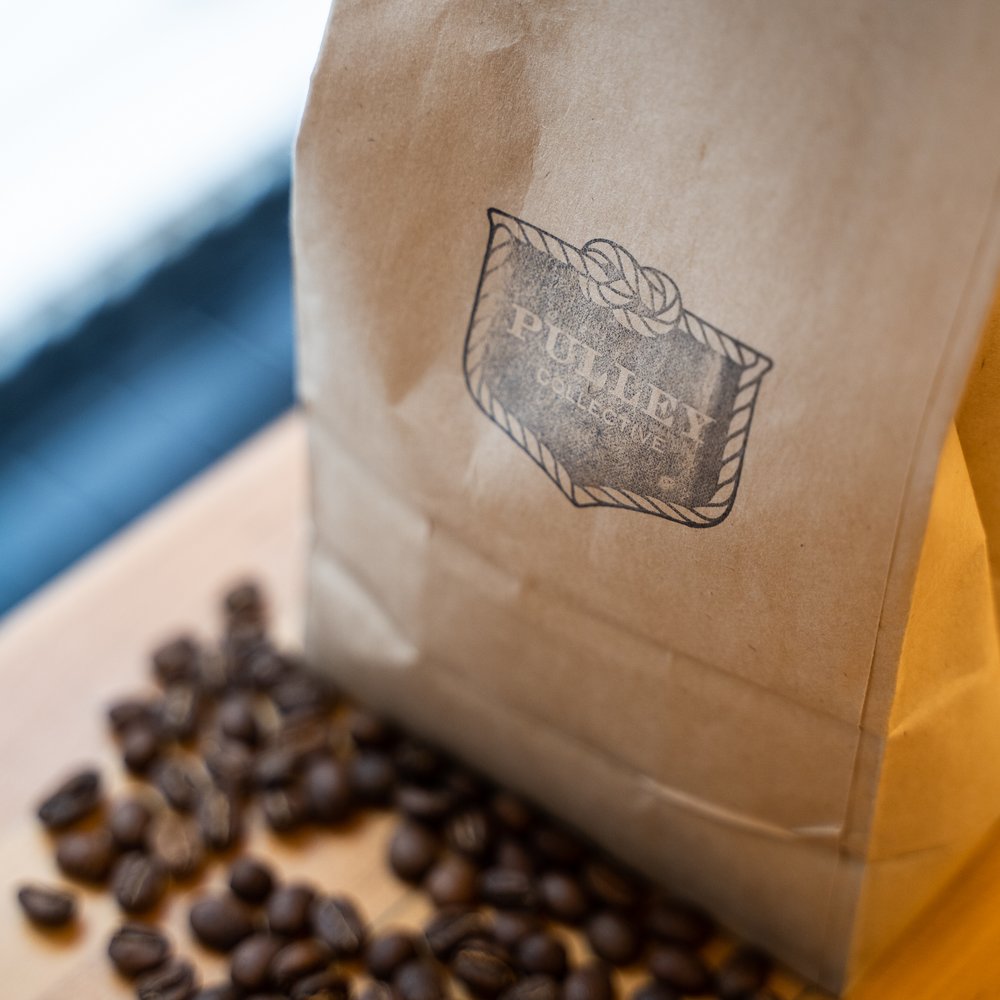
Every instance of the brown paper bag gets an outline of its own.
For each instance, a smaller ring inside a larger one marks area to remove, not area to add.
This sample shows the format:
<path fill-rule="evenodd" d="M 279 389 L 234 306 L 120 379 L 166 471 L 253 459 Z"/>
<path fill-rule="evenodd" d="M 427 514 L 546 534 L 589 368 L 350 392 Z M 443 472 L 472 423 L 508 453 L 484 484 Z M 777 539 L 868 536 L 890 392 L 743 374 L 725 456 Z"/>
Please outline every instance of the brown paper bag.
<path fill-rule="evenodd" d="M 301 389 L 312 433 L 314 539 L 310 570 L 310 654 L 346 686 L 516 787 L 831 988 L 849 981 L 938 892 L 1000 814 L 1000 668 L 985 527 L 1000 565 L 999 338 L 986 345 L 955 430 L 954 421 L 1000 263 L 996 202 L 1000 133 L 992 127 L 1000 84 L 1000 7 L 989 2 L 508 4 L 339 1 L 323 46 L 297 148 L 294 213 Z"/>

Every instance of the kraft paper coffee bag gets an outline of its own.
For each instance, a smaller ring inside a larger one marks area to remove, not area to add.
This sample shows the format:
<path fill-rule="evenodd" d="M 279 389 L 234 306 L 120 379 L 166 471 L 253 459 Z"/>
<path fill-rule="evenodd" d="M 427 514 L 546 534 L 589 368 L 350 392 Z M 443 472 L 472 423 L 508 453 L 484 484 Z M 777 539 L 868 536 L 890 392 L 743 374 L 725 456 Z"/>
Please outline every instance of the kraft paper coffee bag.
<path fill-rule="evenodd" d="M 310 569 L 310 655 L 348 687 L 537 801 L 830 988 L 849 982 L 930 901 L 977 846 L 1000 813 L 1000 659 L 989 567 L 1000 562 L 1000 477 L 997 450 L 1000 339 L 980 339 L 998 271 L 1000 7 L 992 3 L 509 3 L 340 0 L 329 25 L 298 144 L 293 205 L 302 389 L 311 431 L 314 535 Z"/>

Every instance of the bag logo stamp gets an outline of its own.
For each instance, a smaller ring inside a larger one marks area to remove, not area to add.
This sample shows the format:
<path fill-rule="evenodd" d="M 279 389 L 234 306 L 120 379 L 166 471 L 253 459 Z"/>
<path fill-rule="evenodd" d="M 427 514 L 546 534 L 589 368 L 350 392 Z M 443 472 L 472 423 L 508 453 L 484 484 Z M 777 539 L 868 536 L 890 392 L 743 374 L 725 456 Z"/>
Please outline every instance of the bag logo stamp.
<path fill-rule="evenodd" d="M 481 410 L 527 453 L 576 507 L 617 507 L 655 515 L 692 527 L 712 527 L 725 519 L 734 505 L 758 390 L 772 360 L 685 310 L 673 279 L 654 268 L 641 266 L 629 252 L 610 240 L 592 239 L 580 249 L 528 223 L 496 209 L 489 209 L 490 233 L 464 350 L 464 368 L 468 389 Z"/>

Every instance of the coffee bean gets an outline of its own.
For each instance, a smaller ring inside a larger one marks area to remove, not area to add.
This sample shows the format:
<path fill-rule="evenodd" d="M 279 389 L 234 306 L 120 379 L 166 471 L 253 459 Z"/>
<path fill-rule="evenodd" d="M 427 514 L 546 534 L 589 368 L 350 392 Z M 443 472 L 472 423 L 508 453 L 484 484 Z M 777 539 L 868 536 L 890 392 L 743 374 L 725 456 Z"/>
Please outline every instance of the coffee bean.
<path fill-rule="evenodd" d="M 119 905 L 125 912 L 133 914 L 145 913 L 154 908 L 161 900 L 166 892 L 167 882 L 164 872 L 160 864 L 146 855 L 139 852 L 131 852 L 122 856 L 115 865 L 111 875 L 111 890 Z"/>
<path fill-rule="evenodd" d="M 37 809 L 37 817 L 47 829 L 54 830 L 64 829 L 91 814 L 99 805 L 101 797 L 101 782 L 99 773 L 92 769 L 86 769 L 76 773 L 63 782 L 41 802 Z"/>
<path fill-rule="evenodd" d="M 697 948 L 703 945 L 711 936 L 714 931 L 713 922 L 701 911 L 685 903 L 661 899 L 654 902 L 647 913 L 646 926 L 651 935 L 662 940 Z"/>
<path fill-rule="evenodd" d="M 255 931 L 254 922 L 249 912 L 240 901 L 229 895 L 203 897 L 196 901 L 189 910 L 189 921 L 192 932 L 201 944 L 210 949 L 222 952 L 228 952 Z"/>
<path fill-rule="evenodd" d="M 312 818 L 322 823 L 333 823 L 342 821 L 350 815 L 353 807 L 353 794 L 346 764 L 342 761 L 326 756 L 311 759 L 306 766 L 303 779 L 303 785 Z"/>
<path fill-rule="evenodd" d="M 334 956 L 339 959 L 349 959 L 360 955 L 367 941 L 367 934 L 365 923 L 353 901 L 344 896 L 333 897 L 324 896 L 315 898 L 311 905 L 310 915 L 313 931 L 331 950 Z"/>
<path fill-rule="evenodd" d="M 636 907 L 642 901 L 642 893 L 635 878 L 607 862 L 595 859 L 586 863 L 583 869 L 583 881 L 589 891 L 604 904 L 621 909 L 630 909 Z"/>
<path fill-rule="evenodd" d="M 577 968 L 569 972 L 563 983 L 563 1000 L 615 1000 L 615 991 L 610 968 L 599 960 Z"/>
<path fill-rule="evenodd" d="M 716 973 L 715 982 L 715 989 L 721 1000 L 740 1000 L 763 987 L 771 970 L 771 961 L 765 954 L 756 949 L 748 947 L 737 947 L 726 959 Z"/>
<path fill-rule="evenodd" d="M 525 873 L 514 869 L 491 868 L 482 872 L 479 878 L 479 890 L 484 900 L 501 909 L 510 909 L 527 910 L 534 909 L 538 903 L 537 891 L 533 879 Z"/>
<path fill-rule="evenodd" d="M 199 800 L 205 783 L 201 776 L 189 762 L 172 756 L 159 762 L 153 771 L 153 782 L 169 804 L 177 811 L 187 813 L 193 811 Z"/>
<path fill-rule="evenodd" d="M 126 769 L 134 775 L 144 775 L 153 765 L 160 755 L 163 744 L 160 732 L 156 724 L 149 722 L 135 722 L 122 733 L 121 748 L 122 761 Z"/>
<path fill-rule="evenodd" d="M 268 984 L 271 961 L 286 943 L 280 938 L 267 933 L 255 933 L 242 941 L 233 951 L 230 960 L 230 974 L 233 983 L 242 990 L 249 992 L 259 991 Z"/>
<path fill-rule="evenodd" d="M 500 790 L 493 794 L 490 804 L 490 808 L 493 814 L 503 827 L 516 834 L 526 833 L 535 821 L 531 810 L 524 801 L 512 793 L 504 790 Z"/>
<path fill-rule="evenodd" d="M 384 748 L 390 746 L 397 736 L 394 727 L 385 719 L 365 709 L 358 707 L 352 707 L 347 716 L 347 728 L 353 740 L 358 747 L 367 748 L 371 747 Z"/>
<path fill-rule="evenodd" d="M 538 881 L 538 888 L 542 903 L 547 912 L 557 919 L 569 924 L 578 924 L 589 914 L 591 907 L 590 900 L 577 879 L 568 873 L 553 871 L 544 874 Z"/>
<path fill-rule="evenodd" d="M 444 982 L 439 966 L 433 961 L 426 959 L 417 959 L 406 963 L 397 970 L 393 980 L 395 990 L 401 1000 L 444 1000 L 446 993 Z"/>
<path fill-rule="evenodd" d="M 127 923 L 114 932 L 109 942 L 107 952 L 112 963 L 122 975 L 131 978 L 160 965 L 170 956 L 171 948 L 168 939 L 158 930 L 146 924 Z"/>
<path fill-rule="evenodd" d="M 272 933 L 292 937 L 306 933 L 310 925 L 310 910 L 315 898 L 314 890 L 303 882 L 280 886 L 273 890 L 267 902 L 266 915 L 269 928 Z"/>
<path fill-rule="evenodd" d="M 169 686 L 165 692 L 159 714 L 159 720 L 162 731 L 167 737 L 182 742 L 187 742 L 193 738 L 199 727 L 201 706 L 199 694 L 194 685 L 189 683 L 180 683 Z"/>
<path fill-rule="evenodd" d="M 395 800 L 396 808 L 410 818 L 427 824 L 434 825 L 444 820 L 449 815 L 455 804 L 454 796 L 447 790 L 442 788 L 430 788 L 413 784 L 405 784 L 397 788 Z"/>
<path fill-rule="evenodd" d="M 147 804 L 135 798 L 118 801 L 112 806 L 108 819 L 108 828 L 117 847 L 123 850 L 132 850 L 142 848 L 152 819 L 152 812 Z"/>
<path fill-rule="evenodd" d="M 442 908 L 429 920 L 424 929 L 425 939 L 432 954 L 438 959 L 446 960 L 458 946 L 475 937 L 484 937 L 488 931 L 488 922 L 482 914 L 463 906 Z"/>
<path fill-rule="evenodd" d="M 165 686 L 185 682 L 193 682 L 198 680 L 198 663 L 200 651 L 196 642 L 190 636 L 180 636 L 156 648 L 152 655 L 153 672 L 158 681 Z"/>
<path fill-rule="evenodd" d="M 219 984 L 204 986 L 193 995 L 193 1000 L 240 1000 L 240 994 L 236 987 L 229 983 L 221 983 Z"/>
<path fill-rule="evenodd" d="M 574 867 L 582 862 L 586 857 L 586 849 L 579 839 L 567 831 L 555 826 L 540 825 L 532 834 L 532 842 L 536 849 L 548 860 L 559 867 Z"/>
<path fill-rule="evenodd" d="M 141 974 L 136 980 L 136 991 L 138 1000 L 189 1000 L 195 991 L 196 981 L 194 969 L 189 962 L 172 957 L 159 967 Z"/>
<path fill-rule="evenodd" d="M 266 617 L 266 606 L 260 588 L 254 581 L 248 580 L 240 583 L 227 591 L 223 600 L 223 608 L 227 621 L 249 621 L 263 623 Z"/>
<path fill-rule="evenodd" d="M 560 988 L 558 982 L 550 976 L 544 975 L 531 975 L 520 980 L 501 994 L 500 1000 L 560 1000 Z"/>
<path fill-rule="evenodd" d="M 463 810 L 450 819 L 445 828 L 445 838 L 449 845 L 458 852 L 473 860 L 481 861 L 486 857 L 492 848 L 494 836 L 493 825 L 487 812 L 481 808 Z"/>
<path fill-rule="evenodd" d="M 166 871 L 178 879 L 190 878 L 200 871 L 205 862 L 205 847 L 201 833 L 193 821 L 170 810 L 164 810 L 154 818 L 147 840 L 147 845 Z"/>
<path fill-rule="evenodd" d="M 655 979 L 651 979 L 641 984 L 631 993 L 630 1000 L 680 1000 L 680 995 L 674 989 Z"/>
<path fill-rule="evenodd" d="M 513 970 L 505 960 L 482 945 L 478 944 L 469 944 L 461 947 L 455 954 L 451 962 L 452 973 L 458 979 L 475 995 L 483 997 L 496 997 L 514 984 L 517 978 Z"/>
<path fill-rule="evenodd" d="M 69 877 L 85 882 L 100 883 L 106 879 L 116 856 L 115 844 L 109 831 L 104 827 L 93 830 L 68 833 L 60 837 L 56 844 L 55 859 L 60 870 Z"/>
<path fill-rule="evenodd" d="M 477 895 L 477 886 L 478 872 L 475 866 L 466 859 L 458 855 L 446 855 L 431 868 L 424 881 L 424 886 L 436 906 L 464 905 L 475 902 Z"/>
<path fill-rule="evenodd" d="M 38 884 L 30 884 L 20 887 L 17 893 L 17 899 L 26 916 L 35 924 L 42 927 L 53 928 L 65 926 L 74 920 L 76 915 L 76 897 L 70 892 Z"/>
<path fill-rule="evenodd" d="M 591 948 L 595 955 L 615 965 L 626 965 L 637 958 L 642 946 L 642 938 L 633 922 L 618 912 L 609 910 L 601 912 L 590 918 L 586 925 L 586 935 Z"/>
<path fill-rule="evenodd" d="M 375 978 L 388 981 L 402 964 L 417 957 L 417 948 L 413 935 L 404 931 L 386 931 L 374 938 L 369 942 L 365 952 L 365 963 L 368 970 Z"/>
<path fill-rule="evenodd" d="M 320 679 L 311 675 L 295 675 L 276 684 L 270 691 L 270 695 L 280 714 L 287 717 L 298 716 L 307 716 L 314 717 L 329 710 L 332 706 L 334 700 L 328 686 Z"/>
<path fill-rule="evenodd" d="M 388 754 L 373 750 L 364 750 L 355 754 L 348 762 L 348 772 L 351 788 L 355 796 L 364 802 L 379 805 L 386 804 L 392 799 L 396 784 L 396 772 L 394 764 Z"/>
<path fill-rule="evenodd" d="M 647 962 L 649 970 L 656 979 L 681 993 L 701 994 L 709 991 L 712 984 L 710 973 L 703 961 L 695 951 L 676 944 L 657 944 L 650 952 Z"/>
<path fill-rule="evenodd" d="M 453 763 L 441 780 L 441 785 L 449 791 L 458 807 L 464 809 L 478 808 L 483 807 L 487 799 L 490 788 L 486 781 L 479 775 L 468 768 Z"/>
<path fill-rule="evenodd" d="M 389 862 L 392 869 L 399 878 L 406 882 L 415 883 L 421 881 L 440 855 L 441 849 L 441 842 L 435 834 L 422 825 L 410 822 L 405 822 L 398 827 L 391 840 L 389 851 Z"/>
<path fill-rule="evenodd" d="M 349 982 L 331 968 L 302 978 L 291 987 L 290 996 L 292 1000 L 348 1000 L 349 990 Z"/>
<path fill-rule="evenodd" d="M 534 914 L 521 911 L 497 911 L 494 918 L 492 932 L 495 940 L 509 950 L 513 952 L 522 939 L 541 930 L 543 926 L 541 919 Z"/>
<path fill-rule="evenodd" d="M 274 885 L 274 878 L 270 867 L 264 863 L 251 857 L 239 857 L 233 863 L 229 872 L 229 885 L 235 895 L 246 902 L 253 904 L 263 903 L 269 897 Z"/>
<path fill-rule="evenodd" d="M 135 698 L 125 698 L 110 705 L 107 711 L 109 725 L 115 734 L 121 736 L 133 725 L 141 725 L 155 729 L 158 723 L 158 709 L 157 702 L 151 699 Z"/>
<path fill-rule="evenodd" d="M 253 779 L 256 787 L 270 790 L 286 787 L 298 779 L 300 770 L 300 757 L 295 751 L 286 747 L 273 746 L 264 750 L 257 756 L 253 766 Z"/>
<path fill-rule="evenodd" d="M 254 747 L 260 740 L 262 733 L 252 697 L 248 694 L 241 692 L 227 696 L 218 707 L 216 721 L 222 734 L 227 738 Z"/>
<path fill-rule="evenodd" d="M 429 783 L 439 776 L 444 767 L 444 759 L 437 751 L 426 744 L 411 738 L 404 738 L 394 747 L 394 760 L 401 776 L 419 783 Z"/>
<path fill-rule="evenodd" d="M 536 857 L 522 842 L 512 837 L 508 836 L 500 839 L 496 847 L 494 858 L 494 866 L 503 869 L 518 871 L 526 875 L 533 877 L 536 873 L 538 866 Z"/>
<path fill-rule="evenodd" d="M 266 822 L 275 833 L 289 833 L 298 829 L 309 819 L 309 804 L 305 792 L 298 786 L 274 789 L 264 793 L 261 799 L 261 806 Z"/>
<path fill-rule="evenodd" d="M 241 813 L 236 799 L 226 791 L 213 788 L 204 793 L 197 806 L 196 819 L 203 840 L 212 849 L 220 852 L 228 850 L 239 840 L 242 832 Z"/>
<path fill-rule="evenodd" d="M 567 952 L 564 944 L 549 931 L 539 931 L 526 936 L 517 944 L 514 957 L 516 966 L 525 974 L 544 974 L 559 979 L 565 976 L 567 969 Z"/>
<path fill-rule="evenodd" d="M 253 754 L 249 748 L 243 744 L 231 739 L 219 739 L 214 737 L 207 740 L 203 748 L 203 757 L 206 768 L 216 786 L 233 793 L 241 793 L 250 787 L 253 781 L 255 762 Z"/>
<path fill-rule="evenodd" d="M 310 937 L 291 942 L 278 951 L 272 960 L 270 968 L 270 978 L 280 990 L 287 990 L 294 983 L 308 975 L 321 971 L 329 964 L 332 958 L 332 953 L 325 943 L 315 938 Z"/>

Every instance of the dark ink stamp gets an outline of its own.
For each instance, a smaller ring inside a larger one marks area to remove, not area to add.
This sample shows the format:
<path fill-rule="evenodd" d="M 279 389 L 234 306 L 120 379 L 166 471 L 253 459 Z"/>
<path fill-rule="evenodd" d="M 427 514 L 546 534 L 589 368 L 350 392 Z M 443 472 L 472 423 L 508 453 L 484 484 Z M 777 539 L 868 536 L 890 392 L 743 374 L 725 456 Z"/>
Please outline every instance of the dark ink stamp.
<path fill-rule="evenodd" d="M 656 515 L 693 527 L 711 527 L 726 518 L 735 500 L 754 407 L 761 381 L 772 361 L 684 309 L 677 286 L 665 273 L 641 265 L 623 247 L 604 239 L 591 240 L 581 250 L 524 221 L 491 208 L 489 239 L 465 344 L 464 365 L 468 388 L 479 407 L 543 469 L 569 500 L 577 506 L 618 507 Z"/>

